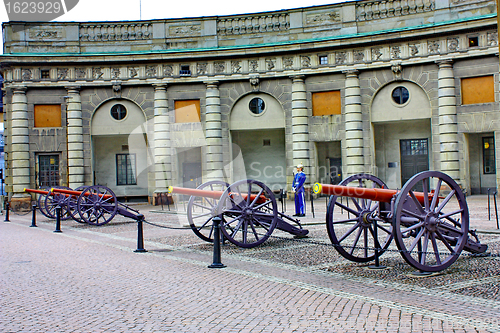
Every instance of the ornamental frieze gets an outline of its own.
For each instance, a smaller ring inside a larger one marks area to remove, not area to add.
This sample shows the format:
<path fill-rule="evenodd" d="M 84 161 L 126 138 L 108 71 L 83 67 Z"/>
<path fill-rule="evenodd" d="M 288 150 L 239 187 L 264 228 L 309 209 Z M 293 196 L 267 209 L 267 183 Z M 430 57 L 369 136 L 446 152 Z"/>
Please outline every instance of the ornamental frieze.
<path fill-rule="evenodd" d="M 46 40 L 47 39 L 58 39 L 62 38 L 62 30 L 40 30 L 30 29 L 29 33 L 29 37 L 32 39 Z"/>
<path fill-rule="evenodd" d="M 145 73 L 146 71 L 146 77 L 151 78 L 152 78 L 156 77 L 157 73 L 157 66 L 155 65 L 148 65 L 150 66 L 146 66 Z"/>
<path fill-rule="evenodd" d="M 400 46 L 394 46 L 392 47 L 391 48 L 391 59 L 400 59 L 401 57 L 401 50 Z"/>
<path fill-rule="evenodd" d="M 173 74 L 173 66 L 171 65 L 164 65 L 163 69 L 163 73 L 165 77 L 171 77 Z"/>
<path fill-rule="evenodd" d="M 258 64 L 258 60 L 250 60 L 249 64 L 249 68 L 250 72 L 257 72 L 259 68 Z"/>
<path fill-rule="evenodd" d="M 57 71 L 57 79 L 60 80 L 67 80 L 69 75 L 69 69 L 67 68 L 59 68 Z"/>
<path fill-rule="evenodd" d="M 301 64 L 303 68 L 307 68 L 311 67 L 311 58 L 308 56 L 302 56 L 301 60 Z"/>
<path fill-rule="evenodd" d="M 241 73 L 241 61 L 231 61 L 231 69 L 232 73 Z"/>
<path fill-rule="evenodd" d="M 86 79 L 87 73 L 86 68 L 76 68 L 75 70 L 75 74 L 77 79 Z"/>
<path fill-rule="evenodd" d="M 360 63 L 364 61 L 364 55 L 365 57 L 364 50 L 356 50 L 353 52 L 354 62 L 356 63 Z"/>
<path fill-rule="evenodd" d="M 487 35 L 487 40 L 488 46 L 497 46 L 498 44 L 498 32 L 494 31 L 495 32 L 488 32 Z"/>
<path fill-rule="evenodd" d="M 436 41 L 429 41 L 428 44 L 428 53 L 431 54 L 439 54 L 440 52 L 440 46 L 439 41 L 435 40 Z"/>
<path fill-rule="evenodd" d="M 275 59 L 268 58 L 267 60 L 266 58 L 266 67 L 268 71 L 270 71 L 274 69 L 275 67 Z"/>
<path fill-rule="evenodd" d="M 315 26 L 332 24 L 339 23 L 341 20 L 339 11 L 337 10 L 338 11 L 334 11 L 326 13 L 310 14 L 306 16 L 306 24 L 309 26 Z"/>
<path fill-rule="evenodd" d="M 346 63 L 347 61 L 347 53 L 345 52 L 336 52 L 335 57 L 335 61 L 336 65 L 342 65 Z"/>
<path fill-rule="evenodd" d="M 104 74 L 102 70 L 102 68 L 98 67 L 94 68 L 92 68 L 92 78 L 96 80 L 100 79 L 102 78 Z"/>
<path fill-rule="evenodd" d="M 453 52 L 455 52 L 459 51 L 459 39 L 455 37 L 453 38 L 448 39 L 448 51 Z"/>
<path fill-rule="evenodd" d="M 137 69 L 133 67 L 130 67 L 128 68 L 129 72 L 129 76 L 130 78 L 134 78 L 138 76 L 138 71 Z"/>
<path fill-rule="evenodd" d="M 22 79 L 23 81 L 27 81 L 32 79 L 32 70 L 30 69 L 23 69 L 22 72 Z"/>
<path fill-rule="evenodd" d="M 413 56 L 417 56 L 415 55 L 419 54 L 419 46 L 416 44 L 411 44 L 409 45 L 410 55 Z"/>
<path fill-rule="evenodd" d="M 214 65 L 215 73 L 220 74 L 220 73 L 224 73 L 225 71 L 225 63 L 223 62 L 216 62 Z"/>
<path fill-rule="evenodd" d="M 290 57 L 283 57 L 283 64 L 284 68 L 288 70 L 293 68 L 293 57 L 289 56 Z"/>
<path fill-rule="evenodd" d="M 180 36 L 201 36 L 201 29 L 202 31 L 201 25 L 197 24 L 199 25 L 194 25 L 186 26 L 188 25 L 174 26 L 170 26 L 168 29 L 169 36 L 175 36 L 173 37 Z"/>
<path fill-rule="evenodd" d="M 380 47 L 376 47 L 371 49 L 372 59 L 372 61 L 379 61 L 383 54 L 381 49 Z"/>
<path fill-rule="evenodd" d="M 111 71 L 111 75 L 113 79 L 116 79 L 120 77 L 121 75 L 121 69 L 119 68 L 112 68 Z"/>
<path fill-rule="evenodd" d="M 197 66 L 197 75 L 207 75 L 208 73 L 208 64 L 206 63 L 198 63 Z"/>

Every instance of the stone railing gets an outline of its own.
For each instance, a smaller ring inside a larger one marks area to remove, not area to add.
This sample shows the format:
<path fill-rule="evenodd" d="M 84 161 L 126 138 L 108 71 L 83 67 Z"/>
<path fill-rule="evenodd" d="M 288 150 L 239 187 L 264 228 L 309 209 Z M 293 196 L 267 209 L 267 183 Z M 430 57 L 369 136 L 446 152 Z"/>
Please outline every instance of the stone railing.
<path fill-rule="evenodd" d="M 246 16 L 242 17 L 222 18 L 218 19 L 217 24 L 217 33 L 223 35 L 236 35 L 257 33 L 261 33 L 281 31 L 289 30 L 290 24 L 289 14 L 285 13 L 276 14 L 254 16 Z"/>
<path fill-rule="evenodd" d="M 80 41 L 108 41 L 131 40 L 141 40 L 152 39 L 152 27 L 151 23 L 129 23 L 123 24 L 119 23 L 101 24 L 80 24 Z"/>
<path fill-rule="evenodd" d="M 362 2 L 356 4 L 357 21 L 367 21 L 391 17 L 395 17 L 408 15 L 421 13 L 435 10 L 435 0 L 377 0 L 379 1 Z"/>

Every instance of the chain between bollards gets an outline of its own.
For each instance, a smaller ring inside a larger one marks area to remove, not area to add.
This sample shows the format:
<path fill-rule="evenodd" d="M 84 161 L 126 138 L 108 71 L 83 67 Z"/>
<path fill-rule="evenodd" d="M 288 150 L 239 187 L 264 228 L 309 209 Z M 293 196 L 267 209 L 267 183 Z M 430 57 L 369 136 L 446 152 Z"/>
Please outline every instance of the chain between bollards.
<path fill-rule="evenodd" d="M 213 229 L 214 237 L 213 241 L 214 247 L 213 258 L 213 262 L 212 264 L 207 267 L 209 268 L 223 268 L 227 267 L 225 265 L 221 263 L 221 251 L 220 230 L 220 224 L 221 220 L 220 216 L 216 216 L 212 219 L 213 223 Z"/>
<path fill-rule="evenodd" d="M 144 248 L 144 244 L 143 227 L 144 215 L 142 214 L 140 214 L 136 217 L 138 229 L 137 248 L 134 252 L 139 253 L 149 252 L 145 249 Z"/>
<path fill-rule="evenodd" d="M 37 204 L 38 203 L 34 202 L 32 204 L 32 222 L 30 226 L 31 227 L 37 227 L 36 222 L 36 214 Z"/>
<path fill-rule="evenodd" d="M 56 230 L 55 228 L 54 232 L 59 233 L 61 233 L 61 207 L 58 205 L 55 210 L 56 210 Z"/>

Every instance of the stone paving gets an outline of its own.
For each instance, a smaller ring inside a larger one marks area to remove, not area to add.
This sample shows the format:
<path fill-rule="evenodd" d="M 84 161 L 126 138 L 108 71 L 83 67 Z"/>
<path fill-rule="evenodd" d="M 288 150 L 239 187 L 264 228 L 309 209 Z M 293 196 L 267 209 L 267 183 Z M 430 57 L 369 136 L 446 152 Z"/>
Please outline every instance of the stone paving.
<path fill-rule="evenodd" d="M 0 221 L 0 332 L 500 332 L 500 259 L 500 234 L 497 230 L 494 212 L 488 221 L 486 196 L 468 197 L 472 228 L 480 230 L 479 239 L 488 245 L 493 256 L 484 258 L 463 255 L 447 270 L 433 276 L 418 278 L 411 275 L 413 269 L 407 265 L 396 251 L 383 254 L 381 263 L 391 268 L 384 270 L 368 270 L 365 265 L 347 261 L 330 246 L 324 224 L 325 198 L 315 201 L 315 219 L 311 215 L 308 201 L 308 215 L 302 221 L 310 231 L 310 238 L 295 241 L 290 235 L 278 231 L 265 243 L 254 249 L 241 249 L 229 244 L 222 247 L 222 261 L 227 267 L 223 269 L 207 269 L 212 260 L 212 245 L 201 240 L 190 230 L 183 229 L 187 223 L 182 203 L 162 212 L 160 208 L 144 205 L 136 206 L 148 221 L 162 226 L 144 225 L 145 247 L 148 253 L 133 253 L 137 246 L 137 223 L 118 216 L 109 224 L 99 227 L 64 220 L 61 233 L 54 233 L 54 222 L 38 214 L 36 228 L 30 228 L 31 216 L 10 215 L 10 223 Z M 288 203 L 287 212 L 291 214 L 293 203 Z"/>

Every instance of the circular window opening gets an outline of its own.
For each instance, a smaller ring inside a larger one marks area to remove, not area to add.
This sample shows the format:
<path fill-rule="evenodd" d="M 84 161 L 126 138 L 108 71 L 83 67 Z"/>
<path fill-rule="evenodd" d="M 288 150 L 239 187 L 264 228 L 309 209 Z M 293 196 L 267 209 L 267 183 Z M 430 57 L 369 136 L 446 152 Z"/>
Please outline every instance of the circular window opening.
<path fill-rule="evenodd" d="M 126 117 L 127 113 L 127 109 L 121 104 L 115 104 L 111 109 L 111 115 L 114 119 L 118 120 L 122 120 Z"/>
<path fill-rule="evenodd" d="M 399 104 L 400 105 L 404 104 L 408 101 L 409 97 L 409 92 L 405 87 L 399 86 L 394 89 L 392 93 L 392 97 L 395 103 Z"/>
<path fill-rule="evenodd" d="M 259 98 L 254 98 L 250 101 L 249 106 L 249 108 L 252 113 L 256 114 L 260 114 L 264 112 L 265 108 L 265 103 L 263 99 Z"/>

